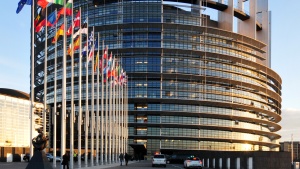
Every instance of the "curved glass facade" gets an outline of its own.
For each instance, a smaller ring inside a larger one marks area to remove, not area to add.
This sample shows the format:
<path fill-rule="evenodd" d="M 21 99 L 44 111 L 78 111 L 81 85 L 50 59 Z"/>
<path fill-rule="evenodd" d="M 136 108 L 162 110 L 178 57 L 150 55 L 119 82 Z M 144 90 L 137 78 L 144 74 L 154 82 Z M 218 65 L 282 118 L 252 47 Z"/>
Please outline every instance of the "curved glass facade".
<path fill-rule="evenodd" d="M 210 20 L 208 16 L 201 13 L 204 7 L 197 3 L 183 2 L 175 4 L 164 1 L 141 1 L 123 0 L 95 1 L 96 6 L 84 0 L 74 0 L 74 7 L 82 9 L 82 19 L 89 15 L 89 27 L 95 27 L 95 31 L 100 33 L 101 39 L 121 62 L 128 75 L 128 111 L 129 144 L 142 144 L 146 146 L 148 156 L 163 149 L 238 151 L 278 151 L 280 135 L 275 133 L 282 127 L 277 123 L 281 120 L 281 77 L 266 65 L 265 49 L 266 45 L 262 42 L 241 34 L 223 30 L 214 25 L 215 21 Z M 47 102 L 53 102 L 52 84 L 48 87 Z M 54 58 L 52 49 L 47 59 L 51 62 Z M 128 148 L 128 152 L 133 155 L 133 149 Z M 54 36 L 54 31 L 50 36 Z M 62 51 L 58 48 L 58 53 Z"/>

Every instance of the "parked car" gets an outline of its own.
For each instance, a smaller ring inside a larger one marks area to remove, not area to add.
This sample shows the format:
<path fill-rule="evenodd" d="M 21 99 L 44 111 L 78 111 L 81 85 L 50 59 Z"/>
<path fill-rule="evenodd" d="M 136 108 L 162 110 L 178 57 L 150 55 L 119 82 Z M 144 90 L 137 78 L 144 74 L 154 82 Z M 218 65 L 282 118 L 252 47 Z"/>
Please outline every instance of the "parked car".
<path fill-rule="evenodd" d="M 195 168 L 202 169 L 203 165 L 201 160 L 197 157 L 195 157 L 191 156 L 193 157 L 188 157 L 184 162 L 184 168 Z"/>
<path fill-rule="evenodd" d="M 178 164 L 183 164 L 186 159 L 192 155 L 190 154 L 172 154 L 174 155 L 167 156 L 167 163 Z"/>
<path fill-rule="evenodd" d="M 26 153 L 23 158 L 23 160 L 29 162 L 30 158 L 30 153 Z"/>
<path fill-rule="evenodd" d="M 155 154 L 152 159 L 152 167 L 157 166 L 161 166 L 166 167 L 167 161 L 166 156 L 163 154 Z"/>
<path fill-rule="evenodd" d="M 52 162 L 54 158 L 53 155 L 54 154 L 48 153 L 47 152 L 46 156 L 48 160 L 48 161 Z M 61 157 L 60 156 L 56 156 L 56 161 L 59 162 L 61 161 Z"/>

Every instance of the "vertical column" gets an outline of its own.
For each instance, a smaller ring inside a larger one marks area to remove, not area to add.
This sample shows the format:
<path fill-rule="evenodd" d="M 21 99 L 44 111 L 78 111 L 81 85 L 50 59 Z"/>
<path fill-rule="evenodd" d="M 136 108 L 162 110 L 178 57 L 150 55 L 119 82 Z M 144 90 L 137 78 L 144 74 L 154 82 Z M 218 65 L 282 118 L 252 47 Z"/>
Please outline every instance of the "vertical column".
<path fill-rule="evenodd" d="M 247 160 L 247 169 L 253 169 L 253 157 L 249 157 Z"/>
<path fill-rule="evenodd" d="M 236 169 L 240 169 L 240 158 L 238 156 L 236 159 Z"/>
<path fill-rule="evenodd" d="M 234 7 L 233 0 L 228 0 L 228 8 L 223 11 L 218 11 L 218 22 L 219 28 L 224 30 L 233 31 L 233 25 L 234 11 Z M 225 3 L 224 0 L 219 0 L 219 2 L 223 4 Z"/>
<path fill-rule="evenodd" d="M 249 11 L 250 19 L 244 20 L 245 21 L 239 20 L 238 21 L 238 33 L 241 34 L 248 36 L 255 39 L 256 37 L 256 3 L 257 0 L 249 0 Z M 239 9 L 243 9 L 244 11 L 244 0 L 238 0 L 238 5 Z"/>
<path fill-rule="evenodd" d="M 261 25 L 262 29 L 262 30 L 257 31 L 257 35 L 256 36 L 257 40 L 261 41 L 267 45 L 262 49 L 266 51 L 267 52 L 262 54 L 266 59 L 265 61 L 259 62 L 269 67 L 271 66 L 271 25 L 271 15 L 269 11 L 268 10 L 268 0 L 263 0 L 265 1 L 257 1 L 257 14 L 256 12 L 257 18 L 257 23 Z"/>
<path fill-rule="evenodd" d="M 230 158 L 227 158 L 226 162 L 227 166 L 227 169 L 230 169 Z"/>

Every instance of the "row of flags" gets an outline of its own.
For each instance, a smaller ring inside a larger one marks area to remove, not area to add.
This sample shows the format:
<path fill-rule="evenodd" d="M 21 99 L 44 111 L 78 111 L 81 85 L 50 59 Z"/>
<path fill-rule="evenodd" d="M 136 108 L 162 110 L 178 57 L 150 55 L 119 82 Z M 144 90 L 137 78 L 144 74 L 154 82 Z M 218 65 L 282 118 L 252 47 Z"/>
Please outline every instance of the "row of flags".
<path fill-rule="evenodd" d="M 106 79 L 110 79 L 113 84 L 119 84 L 121 85 L 126 83 L 126 74 L 121 67 L 116 63 L 115 58 L 112 57 L 112 53 L 108 57 L 108 48 L 106 47 L 103 52 L 103 60 L 99 55 L 99 50 L 95 56 L 94 52 L 99 49 L 98 43 L 98 39 L 94 37 L 94 32 L 92 31 L 87 43 L 83 47 L 81 55 L 88 57 L 88 62 L 87 60 L 86 67 L 92 59 L 96 59 L 93 67 L 94 72 L 97 72 L 97 67 L 99 67 L 100 72 Z M 64 10 L 66 10 L 66 16 L 72 16 L 73 4 L 73 0 L 68 0 L 65 6 L 62 6 L 59 11 L 55 10 L 47 16 L 45 18 L 42 14 L 43 9 L 52 4 L 64 5 L 64 0 L 37 0 L 37 4 L 42 8 L 35 18 L 34 23 L 35 28 L 35 32 L 40 32 L 44 27 L 48 26 L 52 27 L 57 25 L 60 16 L 64 14 Z M 65 31 L 65 23 L 62 23 L 52 39 L 52 43 L 56 43 L 59 37 L 64 35 L 71 36 L 71 42 L 67 50 L 67 55 L 71 56 L 79 49 L 82 42 L 79 35 L 82 34 L 88 36 L 88 27 L 86 19 L 82 25 L 81 22 L 81 14 L 79 10 L 75 16 L 69 28 Z M 25 5 L 32 5 L 33 1 L 31 0 L 21 0 L 19 1 L 16 13 L 19 13 Z M 72 31 L 76 29 L 76 32 Z"/>
<path fill-rule="evenodd" d="M 64 5 L 64 0 L 37 0 L 37 3 L 40 7 L 45 8 L 50 4 L 51 4 L 54 3 L 52 4 Z M 34 0 L 21 0 L 18 2 L 18 6 L 16 12 L 17 14 L 23 9 L 24 5 L 32 5 L 33 1 Z M 69 0 L 67 4 L 68 5 L 69 3 L 69 5 L 73 3 L 73 0 Z"/>

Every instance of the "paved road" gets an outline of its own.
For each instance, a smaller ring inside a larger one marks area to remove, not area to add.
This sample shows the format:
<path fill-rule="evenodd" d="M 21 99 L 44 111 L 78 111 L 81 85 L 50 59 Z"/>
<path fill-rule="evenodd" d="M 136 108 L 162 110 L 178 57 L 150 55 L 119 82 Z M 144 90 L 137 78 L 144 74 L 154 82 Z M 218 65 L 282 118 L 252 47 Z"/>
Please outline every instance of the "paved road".
<path fill-rule="evenodd" d="M 128 166 L 120 166 L 120 164 L 118 163 L 111 164 L 107 165 L 103 165 L 93 166 L 88 165 L 87 167 L 83 164 L 80 168 L 77 163 L 75 163 L 74 168 L 91 169 L 102 169 L 106 168 L 115 169 L 154 169 L 151 164 L 151 161 L 149 160 L 147 161 L 139 161 L 141 162 L 135 161 L 129 161 L 129 162 Z M 0 162 L 0 168 L 3 169 L 25 169 L 28 164 L 28 162 L 14 162 L 8 163 L 4 162 Z M 172 169 L 183 169 L 183 165 L 181 164 L 167 164 L 167 167 L 165 168 Z M 60 164 L 58 161 L 56 168 L 52 168 L 55 169 L 60 169 Z M 165 167 L 154 167 L 160 169 Z M 207 168 L 202 168 L 205 169 L 209 169 Z"/>

